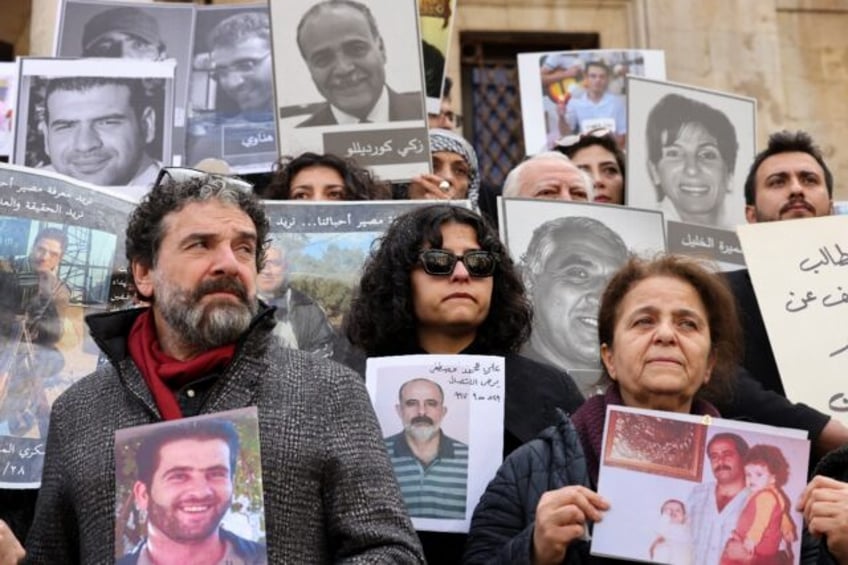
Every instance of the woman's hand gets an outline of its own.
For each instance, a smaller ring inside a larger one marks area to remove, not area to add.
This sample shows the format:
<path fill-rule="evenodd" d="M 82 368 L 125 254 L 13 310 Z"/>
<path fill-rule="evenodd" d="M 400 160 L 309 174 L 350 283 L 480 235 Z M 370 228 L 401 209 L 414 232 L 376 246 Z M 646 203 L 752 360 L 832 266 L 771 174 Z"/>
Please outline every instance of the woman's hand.
<path fill-rule="evenodd" d="M 816 476 L 805 488 L 795 508 L 802 511 L 810 533 L 817 538 L 826 536 L 827 548 L 834 557 L 840 562 L 848 561 L 848 483 L 822 476 Z"/>
<path fill-rule="evenodd" d="M 411 180 L 409 188 L 409 199 L 431 199 L 444 200 L 458 198 L 457 189 L 449 182 L 434 174 L 426 174 L 416 176 Z"/>
<path fill-rule="evenodd" d="M 563 560 L 568 546 L 573 540 L 583 537 L 586 531 L 585 524 L 587 520 L 596 522 L 601 520 L 604 511 L 609 508 L 608 502 L 594 491 L 582 486 L 569 486 L 546 492 L 541 497 L 537 506 L 533 537 L 534 565 L 559 564 Z"/>

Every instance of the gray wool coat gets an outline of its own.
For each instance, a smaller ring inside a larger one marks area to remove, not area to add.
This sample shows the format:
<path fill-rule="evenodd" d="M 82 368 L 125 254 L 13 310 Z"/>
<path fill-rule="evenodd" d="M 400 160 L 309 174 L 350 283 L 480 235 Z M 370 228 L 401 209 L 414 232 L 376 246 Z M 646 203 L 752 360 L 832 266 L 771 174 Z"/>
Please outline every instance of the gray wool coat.
<path fill-rule="evenodd" d="M 424 563 L 420 545 L 406 512 L 362 378 L 342 366 L 298 351 L 281 349 L 270 337 L 273 321 L 272 308 L 259 315 L 238 345 L 233 361 L 211 386 L 199 413 L 211 413 L 256 405 L 258 409 L 269 563 Z M 127 353 L 126 340 L 138 309 L 91 316 L 87 320 L 93 336 L 111 361 L 69 388 L 53 405 L 43 477 L 32 528 L 26 542 L 28 564 L 114 564 L 115 509 L 114 434 L 118 429 L 161 421 L 161 417 L 140 372 Z"/>

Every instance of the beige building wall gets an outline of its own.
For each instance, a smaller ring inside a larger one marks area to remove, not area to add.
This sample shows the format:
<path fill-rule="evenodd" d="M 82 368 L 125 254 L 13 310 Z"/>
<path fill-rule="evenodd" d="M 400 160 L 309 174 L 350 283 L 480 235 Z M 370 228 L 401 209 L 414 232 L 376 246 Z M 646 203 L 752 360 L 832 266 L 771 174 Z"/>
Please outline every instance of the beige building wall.
<path fill-rule="evenodd" d="M 779 129 L 807 129 L 822 146 L 837 180 L 835 198 L 848 199 L 848 175 L 848 152 L 839 142 L 838 131 L 848 131 L 848 105 L 845 101 L 848 81 L 848 0 L 625 0 L 459 0 L 448 65 L 449 75 L 460 77 L 459 34 L 463 31 L 598 32 L 602 48 L 646 48 L 666 50 L 667 80 L 755 97 L 758 101 L 758 145 L 763 145 L 769 132 Z M 52 48 L 57 0 L 32 0 L 32 16 L 28 39 L 22 36 L 19 45 L 35 55 L 48 55 Z M 457 91 L 453 99 L 462 100 L 461 92 Z"/>
<path fill-rule="evenodd" d="M 838 132 L 848 130 L 848 105 L 845 101 L 848 83 L 848 3 L 844 0 L 618 0 L 460 0 L 447 69 L 451 76 L 460 77 L 459 35 L 462 31 L 599 32 L 601 48 L 652 48 L 666 51 L 667 80 L 754 97 L 758 102 L 758 146 L 762 147 L 769 133 L 781 129 L 804 129 L 810 132 L 822 147 L 836 178 L 835 199 L 848 200 L 848 150 L 840 146 Z M 453 99 L 462 100 L 461 92 L 457 92 Z"/>

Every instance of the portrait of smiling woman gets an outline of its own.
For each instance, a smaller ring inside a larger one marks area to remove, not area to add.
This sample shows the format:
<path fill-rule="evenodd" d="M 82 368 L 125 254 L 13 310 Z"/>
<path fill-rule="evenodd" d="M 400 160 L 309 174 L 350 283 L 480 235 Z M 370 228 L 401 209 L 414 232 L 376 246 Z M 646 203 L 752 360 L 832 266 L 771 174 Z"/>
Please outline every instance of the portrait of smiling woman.
<path fill-rule="evenodd" d="M 646 130 L 648 175 L 656 190 L 657 203 L 668 219 L 713 226 L 733 228 L 735 224 L 727 219 L 727 213 L 736 214 L 739 210 L 726 210 L 727 196 L 733 192 L 732 184 L 739 146 L 735 128 L 725 113 L 702 102 L 676 94 L 668 94 L 658 101 L 648 114 Z"/>

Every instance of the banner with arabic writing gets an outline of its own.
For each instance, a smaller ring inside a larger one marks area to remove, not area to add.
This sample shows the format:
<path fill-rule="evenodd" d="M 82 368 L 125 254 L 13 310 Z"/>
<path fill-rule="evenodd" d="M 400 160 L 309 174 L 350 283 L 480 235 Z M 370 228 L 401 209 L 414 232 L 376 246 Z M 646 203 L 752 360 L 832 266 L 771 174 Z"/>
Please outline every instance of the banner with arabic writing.
<path fill-rule="evenodd" d="M 845 384 L 845 370 L 848 365 L 848 332 L 844 323 L 848 309 L 848 216 L 829 216 L 801 221 L 787 221 L 750 224 L 737 228 L 755 292 L 787 396 L 794 402 L 801 402 L 848 423 L 848 388 Z"/>
<path fill-rule="evenodd" d="M 0 488 L 30 488 L 39 486 L 50 410 L 53 401 L 74 382 L 94 370 L 98 359 L 98 349 L 91 339 L 83 320 L 84 316 L 129 301 L 125 272 L 116 272 L 116 263 L 123 263 L 126 219 L 133 206 L 133 201 L 61 175 L 4 164 L 0 166 Z"/>
<path fill-rule="evenodd" d="M 275 335 L 285 345 L 328 357 L 359 369 L 362 362 L 351 349 L 341 330 L 343 319 L 349 308 L 354 289 L 358 284 L 362 268 L 374 243 L 396 217 L 417 207 L 431 205 L 430 201 L 373 201 L 308 203 L 300 201 L 264 201 L 271 226 L 272 239 L 267 253 L 265 266 L 258 278 L 257 285 L 260 298 L 277 307 Z M 454 201 L 457 205 L 470 207 L 467 201 Z"/>

